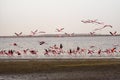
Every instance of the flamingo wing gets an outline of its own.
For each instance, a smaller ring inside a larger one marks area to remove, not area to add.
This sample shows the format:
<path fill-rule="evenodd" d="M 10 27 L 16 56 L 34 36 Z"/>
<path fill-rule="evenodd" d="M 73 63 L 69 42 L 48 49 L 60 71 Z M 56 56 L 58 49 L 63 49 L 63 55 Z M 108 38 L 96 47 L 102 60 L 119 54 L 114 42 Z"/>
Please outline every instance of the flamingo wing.
<path fill-rule="evenodd" d="M 14 34 L 17 36 L 19 36 L 19 34 L 17 33 Z"/>

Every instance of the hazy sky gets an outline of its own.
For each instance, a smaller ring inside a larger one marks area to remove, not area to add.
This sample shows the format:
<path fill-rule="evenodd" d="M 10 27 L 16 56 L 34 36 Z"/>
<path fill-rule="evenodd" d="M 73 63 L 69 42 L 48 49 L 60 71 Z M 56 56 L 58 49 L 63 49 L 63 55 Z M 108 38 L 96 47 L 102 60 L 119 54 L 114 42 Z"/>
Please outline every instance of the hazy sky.
<path fill-rule="evenodd" d="M 119 34 L 120 28 L 120 0 L 0 0 L 0 36 L 3 35 L 14 35 L 14 32 L 23 32 L 23 34 L 30 34 L 30 31 L 33 30 L 39 29 L 41 31 L 45 31 L 48 33 L 58 33 L 54 31 L 56 30 L 54 29 L 64 27 L 65 29 L 63 30 L 70 33 L 74 32 L 75 33 L 87 33 L 91 32 L 94 28 L 101 27 L 100 25 L 88 24 L 83 24 L 81 21 L 81 20 L 86 19 L 98 19 L 98 20 L 106 23 L 107 24 L 111 24 L 113 27 L 113 29 L 109 28 L 99 31 L 96 33 L 106 34 L 110 32 L 108 31 L 118 31 Z"/>

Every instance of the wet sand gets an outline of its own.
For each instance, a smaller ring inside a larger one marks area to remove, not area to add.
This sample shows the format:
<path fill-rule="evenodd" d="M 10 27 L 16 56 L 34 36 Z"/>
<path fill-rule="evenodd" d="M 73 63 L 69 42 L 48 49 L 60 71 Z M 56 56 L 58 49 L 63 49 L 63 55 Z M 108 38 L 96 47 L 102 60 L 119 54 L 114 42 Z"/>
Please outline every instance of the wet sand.
<path fill-rule="evenodd" d="M 59 60 L 22 60 L 14 61 L 16 60 L 9 61 L 5 61 L 1 60 L 0 63 L 0 80 L 120 80 L 120 59 L 77 59 L 71 60 L 67 59 L 65 60 L 61 60 L 57 59 Z"/>

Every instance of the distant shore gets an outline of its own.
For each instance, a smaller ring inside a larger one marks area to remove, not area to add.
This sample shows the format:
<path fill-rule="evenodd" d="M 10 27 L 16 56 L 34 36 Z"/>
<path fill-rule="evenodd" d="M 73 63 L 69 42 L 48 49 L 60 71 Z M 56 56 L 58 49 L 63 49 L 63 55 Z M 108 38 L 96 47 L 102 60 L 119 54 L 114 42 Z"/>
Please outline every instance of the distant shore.
<path fill-rule="evenodd" d="M 120 34 L 116 35 L 102 34 L 97 34 L 93 35 L 87 34 L 75 34 L 71 36 L 68 36 L 64 34 L 40 34 L 42 35 L 37 35 L 33 36 L 29 35 L 18 36 L 12 35 L 14 36 L 0 36 L 0 38 L 14 38 L 23 37 L 21 38 L 27 37 L 93 37 L 106 36 L 120 36 Z M 59 35 L 60 36 L 58 36 L 58 35 Z"/>

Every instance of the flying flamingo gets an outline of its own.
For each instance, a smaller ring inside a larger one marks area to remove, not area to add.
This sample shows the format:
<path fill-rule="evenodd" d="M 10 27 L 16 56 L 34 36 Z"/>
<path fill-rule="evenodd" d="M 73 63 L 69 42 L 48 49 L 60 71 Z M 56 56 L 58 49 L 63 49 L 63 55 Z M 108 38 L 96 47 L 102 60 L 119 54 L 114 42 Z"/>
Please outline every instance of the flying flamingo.
<path fill-rule="evenodd" d="M 81 20 L 81 22 L 86 23 L 90 23 L 92 22 L 88 19 L 89 20 Z"/>
<path fill-rule="evenodd" d="M 22 32 L 18 33 L 13 33 L 17 36 L 21 36 L 22 34 Z"/>
<path fill-rule="evenodd" d="M 111 49 L 111 53 L 112 53 L 116 52 L 116 48 L 115 47 Z"/>
<path fill-rule="evenodd" d="M 65 35 L 70 36 L 74 36 L 74 33 L 68 34 L 70 33 L 65 33 Z"/>
<path fill-rule="evenodd" d="M 45 44 L 45 41 L 39 41 L 40 46 L 41 45 Z"/>
<path fill-rule="evenodd" d="M 101 56 L 102 50 L 100 48 L 97 53 Z"/>
<path fill-rule="evenodd" d="M 73 53 L 71 49 L 68 50 L 70 51 L 66 52 L 70 55 Z"/>
<path fill-rule="evenodd" d="M 60 43 L 60 49 L 64 48 L 63 47 L 62 43 L 61 45 Z"/>
<path fill-rule="evenodd" d="M 9 56 L 13 56 L 13 50 L 8 50 L 8 54 Z"/>
<path fill-rule="evenodd" d="M 44 49 L 45 51 L 44 55 L 49 55 L 49 51 L 46 49 Z"/>
<path fill-rule="evenodd" d="M 105 25 L 101 28 L 98 28 L 94 29 L 94 31 L 101 30 L 107 27 L 113 28 L 112 27 L 112 25 Z"/>
<path fill-rule="evenodd" d="M 18 51 L 15 52 L 19 55 L 20 55 L 22 54 Z"/>
<path fill-rule="evenodd" d="M 93 54 L 94 52 L 94 50 L 89 50 L 88 48 L 88 54 Z"/>
<path fill-rule="evenodd" d="M 36 31 L 31 31 L 32 35 L 35 35 L 37 33 L 38 29 L 34 30 Z"/>
<path fill-rule="evenodd" d="M 25 49 L 22 51 L 26 54 L 29 49 Z"/>
<path fill-rule="evenodd" d="M 90 32 L 90 35 L 94 35 L 96 33 L 94 32 Z"/>
<path fill-rule="evenodd" d="M 89 23 L 96 24 L 94 23 L 101 24 L 105 24 L 102 22 L 98 22 L 98 20 L 97 19 L 93 20 L 87 19 L 89 20 L 81 20 L 81 22 L 85 23 Z"/>
<path fill-rule="evenodd" d="M 113 34 L 113 32 L 108 32 L 112 35 L 114 36 L 118 33 L 117 32 L 116 30 Z"/>
<path fill-rule="evenodd" d="M 37 51 L 34 50 L 30 50 L 30 53 L 33 54 L 37 54 Z"/>
<path fill-rule="evenodd" d="M 61 32 L 65 29 L 64 28 L 60 28 L 59 30 L 57 27 L 56 31 L 57 29 L 57 32 Z"/>
<path fill-rule="evenodd" d="M 105 23 L 101 22 L 97 22 L 95 23 L 103 25 Z"/>
<path fill-rule="evenodd" d="M 112 28 L 112 25 L 104 25 L 104 27 L 108 27 Z"/>

